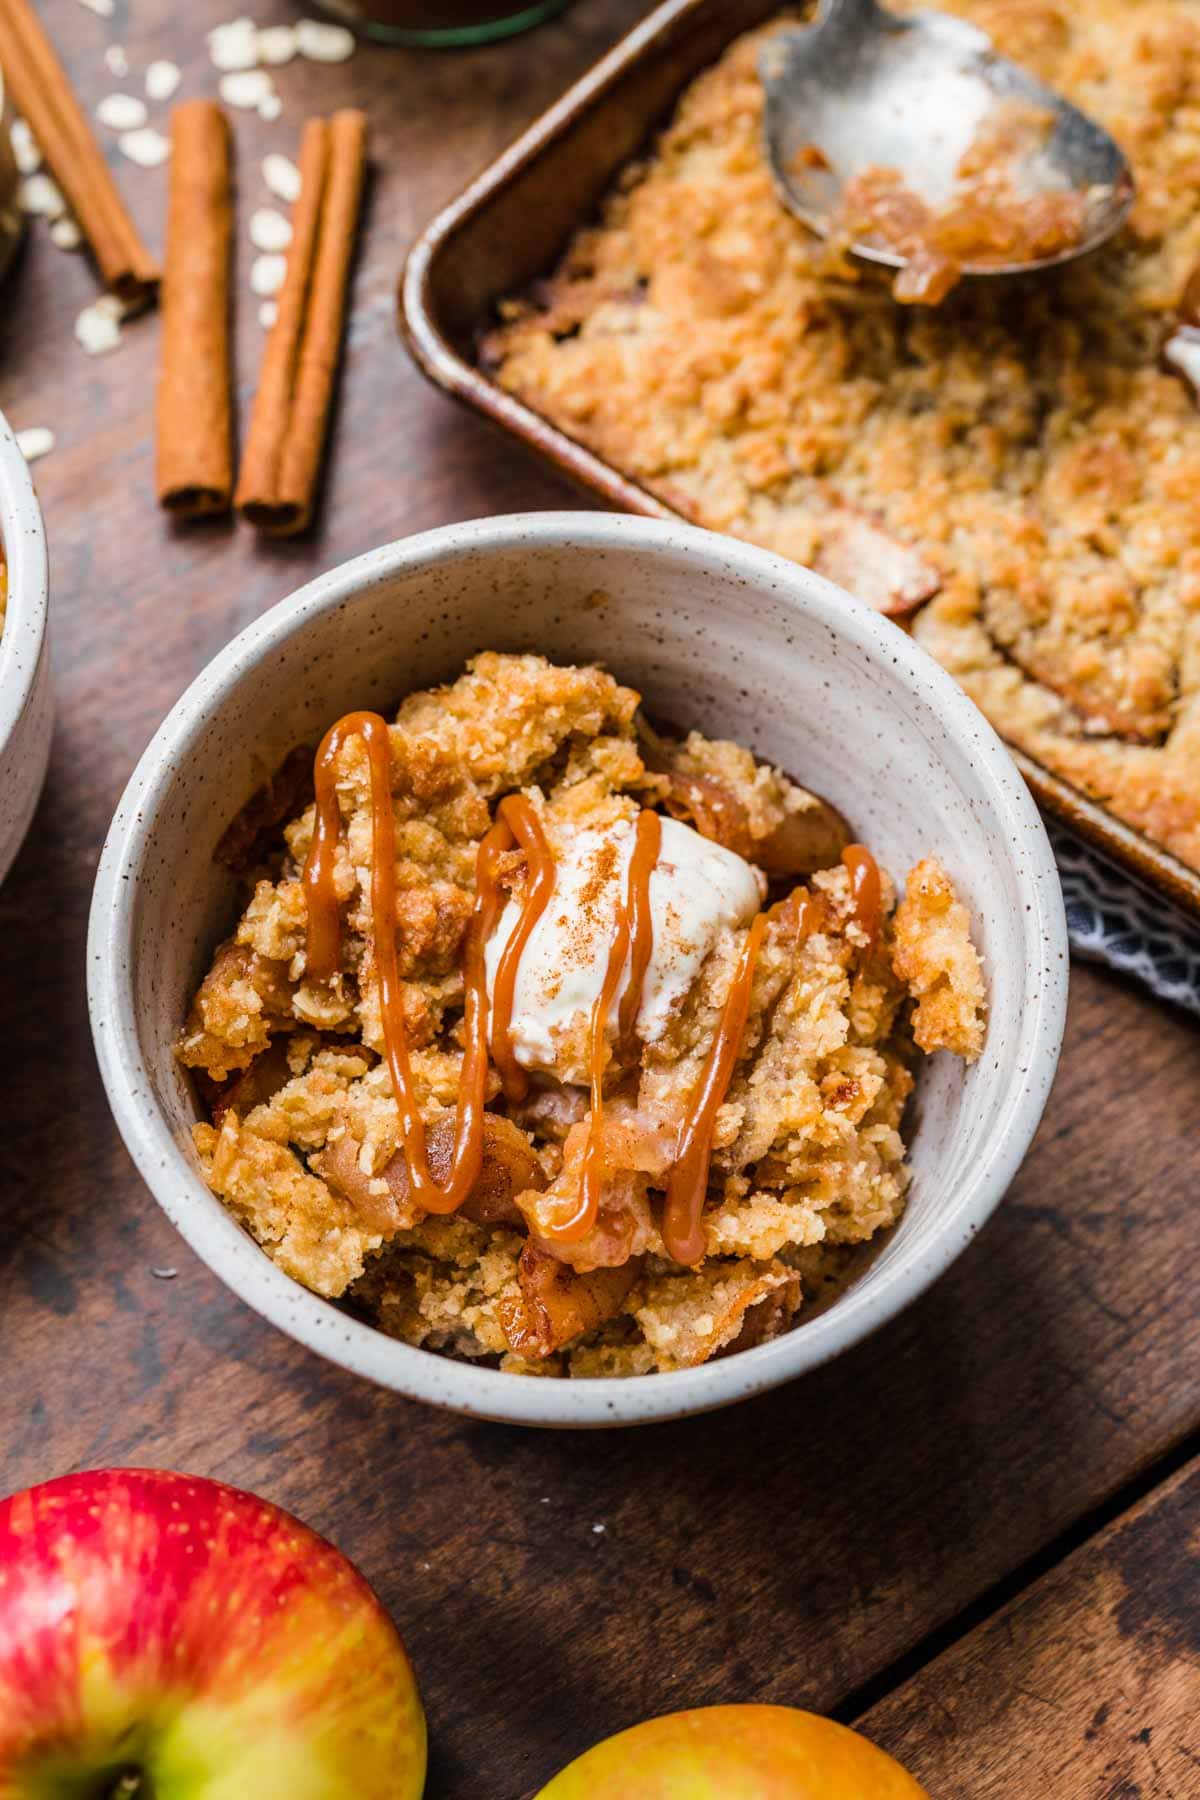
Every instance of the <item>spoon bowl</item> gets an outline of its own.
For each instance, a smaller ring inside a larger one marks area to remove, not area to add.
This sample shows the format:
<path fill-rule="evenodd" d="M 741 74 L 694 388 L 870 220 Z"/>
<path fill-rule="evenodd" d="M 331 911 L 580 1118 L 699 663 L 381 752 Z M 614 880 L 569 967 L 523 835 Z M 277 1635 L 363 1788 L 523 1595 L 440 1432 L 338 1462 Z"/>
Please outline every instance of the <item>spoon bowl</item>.
<path fill-rule="evenodd" d="M 933 212 L 951 205 L 961 180 L 963 160 L 1016 107 L 1033 108 L 1046 122 L 1036 146 L 1014 165 L 1023 197 L 1074 194 L 1082 197 L 1081 227 L 1072 241 L 1046 254 L 1009 260 L 956 258 L 960 274 L 973 277 L 1021 274 L 1073 260 L 1108 240 L 1126 218 L 1134 195 L 1134 182 L 1124 155 L 1110 135 L 1046 84 L 995 51 L 987 35 L 966 21 L 933 11 L 898 18 L 872 0 L 824 0 L 813 24 L 773 35 L 760 54 L 760 73 L 765 89 L 765 144 L 778 192 L 789 209 L 820 237 L 832 234 L 850 182 L 870 170 L 894 171 L 907 193 Z M 904 251 L 875 237 L 855 238 L 848 247 L 866 260 L 900 270 L 910 258 Z"/>

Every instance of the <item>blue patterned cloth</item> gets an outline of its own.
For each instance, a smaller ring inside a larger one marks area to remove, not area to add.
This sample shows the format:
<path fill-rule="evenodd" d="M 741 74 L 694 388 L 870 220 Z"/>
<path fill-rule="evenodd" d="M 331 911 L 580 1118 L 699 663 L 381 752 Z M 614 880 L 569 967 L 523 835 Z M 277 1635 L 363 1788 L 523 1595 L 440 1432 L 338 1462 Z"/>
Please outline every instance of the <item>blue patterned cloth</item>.
<path fill-rule="evenodd" d="M 1200 932 L 1191 929 L 1166 900 L 1160 899 L 1111 867 L 1088 848 L 1048 822 L 1048 827 L 1062 882 L 1072 952 L 1085 959 L 1102 962 L 1143 982 L 1154 994 L 1200 1016 Z"/>

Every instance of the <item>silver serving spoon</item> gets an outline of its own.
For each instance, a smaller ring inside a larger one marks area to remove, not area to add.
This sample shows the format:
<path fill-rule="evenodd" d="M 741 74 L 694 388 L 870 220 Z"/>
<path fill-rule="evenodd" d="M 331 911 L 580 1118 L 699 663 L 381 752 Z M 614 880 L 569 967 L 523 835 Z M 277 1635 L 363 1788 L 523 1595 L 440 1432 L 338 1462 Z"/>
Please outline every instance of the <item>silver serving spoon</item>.
<path fill-rule="evenodd" d="M 773 35 L 760 52 L 760 72 L 765 88 L 765 142 L 774 180 L 784 203 L 816 234 L 827 236 L 848 181 L 869 167 L 896 169 L 909 189 L 933 209 L 951 200 L 960 161 L 998 105 L 1026 101 L 1053 114 L 1053 129 L 1021 170 L 1022 192 L 1069 189 L 1087 195 L 1080 239 L 1046 258 L 1010 264 L 962 262 L 963 275 L 1008 275 L 1053 266 L 1089 252 L 1115 233 L 1131 206 L 1135 186 L 1127 162 L 1111 136 L 1063 97 L 993 49 L 988 35 L 964 20 L 933 11 L 898 18 L 872 0 L 823 0 L 813 24 Z M 906 256 L 879 241 L 863 241 L 850 246 L 863 259 L 894 268 L 904 267 Z"/>

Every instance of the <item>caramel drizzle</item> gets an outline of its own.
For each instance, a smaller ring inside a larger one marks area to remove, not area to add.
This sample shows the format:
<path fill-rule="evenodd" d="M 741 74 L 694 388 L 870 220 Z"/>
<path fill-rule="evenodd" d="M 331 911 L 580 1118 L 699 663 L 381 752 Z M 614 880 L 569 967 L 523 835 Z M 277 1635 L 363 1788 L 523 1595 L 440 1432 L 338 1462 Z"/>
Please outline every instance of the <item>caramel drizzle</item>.
<path fill-rule="evenodd" d="M 424 1124 L 414 1093 L 396 941 L 395 826 L 392 801 L 390 740 L 386 721 L 374 712 L 355 712 L 336 722 L 322 741 L 315 763 L 316 828 L 302 877 L 308 911 L 307 972 L 317 980 L 328 980 L 338 971 L 341 949 L 341 922 L 334 878 L 341 826 L 337 795 L 337 759 L 348 737 L 361 736 L 369 761 L 372 829 L 371 870 L 372 937 L 386 1055 L 400 1122 L 400 1132 L 414 1199 L 427 1213 L 448 1214 L 460 1207 L 478 1180 L 483 1155 L 483 1121 L 488 1057 L 486 977 L 483 949 L 499 914 L 500 894 L 494 873 L 499 851 L 495 827 L 485 836 L 478 853 L 478 889 L 466 937 L 464 957 L 464 1055 L 459 1088 L 454 1146 L 449 1174 L 444 1184 L 435 1180 L 428 1166 Z"/>
<path fill-rule="evenodd" d="M 653 952 L 653 923 L 650 900 L 650 881 L 661 851 L 662 825 L 660 815 L 644 809 L 637 819 L 634 850 L 629 867 L 624 914 L 628 927 L 627 934 L 631 939 L 629 984 L 621 1001 L 618 1016 L 618 1052 L 624 1057 L 632 1050 L 637 1036 L 637 1019 L 641 1008 L 646 976 Z"/>
<path fill-rule="evenodd" d="M 877 940 L 882 919 L 882 890 L 879 868 L 871 852 L 863 845 L 855 843 L 846 846 L 842 855 L 842 862 L 850 877 L 851 895 L 856 920 L 870 941 L 872 948 Z"/>
<path fill-rule="evenodd" d="M 606 1170 L 603 1135 L 603 1079 L 607 1058 L 606 1033 L 611 1008 L 630 957 L 630 981 L 619 1008 L 619 1028 L 623 1042 L 633 1039 L 653 946 L 653 926 L 649 892 L 650 882 L 661 849 L 661 818 L 650 809 L 638 814 L 633 852 L 628 866 L 625 892 L 618 904 L 615 932 L 600 993 L 593 1004 L 589 1031 L 590 1118 L 582 1165 L 580 1202 L 575 1214 L 544 1231 L 544 1237 L 562 1242 L 576 1242 L 596 1223 Z"/>
<path fill-rule="evenodd" d="M 526 854 L 527 881 L 520 917 L 501 954 L 494 976 L 492 998 L 491 1054 L 501 1078 L 504 1093 L 509 1102 L 519 1102 L 527 1095 L 530 1080 L 516 1060 L 511 1041 L 511 1022 L 519 964 L 530 937 L 553 894 L 556 876 L 554 859 L 533 804 L 522 795 L 511 795 L 502 800 L 498 809 L 498 824 L 492 828 L 507 833 L 506 849 L 518 844 Z"/>
<path fill-rule="evenodd" d="M 739 956 L 718 1026 L 679 1136 L 675 1161 L 669 1175 L 661 1229 L 665 1249 L 674 1260 L 687 1266 L 700 1262 L 706 1247 L 700 1220 L 707 1188 L 716 1115 L 728 1089 L 747 1022 L 754 974 L 769 915 L 761 912 L 754 918 Z"/>
<path fill-rule="evenodd" d="M 725 1099 L 745 1034 L 756 966 L 765 934 L 771 923 L 792 927 L 796 948 L 819 925 L 821 905 L 811 894 L 798 889 L 767 912 L 760 912 L 753 920 L 738 959 L 716 1031 L 679 1135 L 675 1161 L 669 1175 L 660 1231 L 667 1254 L 684 1266 L 699 1263 L 707 1247 L 701 1221 L 708 1183 L 716 1115 Z"/>
<path fill-rule="evenodd" d="M 450 1173 L 444 1184 L 434 1180 L 428 1165 L 424 1124 L 414 1094 L 396 942 L 395 834 L 389 730 L 381 715 L 364 710 L 343 716 L 324 736 L 315 762 L 316 824 L 302 879 L 307 907 L 307 973 L 316 980 L 330 980 L 339 970 L 342 936 L 335 876 L 341 830 L 335 765 L 349 737 L 361 736 L 368 755 L 372 822 L 371 879 L 372 935 L 386 1053 L 414 1200 L 428 1213 L 449 1214 L 463 1205 L 480 1174 L 489 1043 L 485 948 L 504 904 L 499 878 L 502 859 L 518 844 L 527 854 L 527 880 L 520 917 L 501 954 L 493 984 L 490 1049 L 509 1100 L 520 1100 L 528 1092 L 528 1076 L 514 1058 L 510 1030 L 519 960 L 555 889 L 555 863 L 535 809 L 523 795 L 507 795 L 477 852 L 477 890 L 464 949 L 464 1051 Z M 792 924 L 797 946 L 819 924 L 821 903 L 800 889 L 754 919 L 741 948 L 719 1022 L 680 1132 L 663 1208 L 662 1235 L 667 1254 L 685 1266 L 698 1262 L 706 1251 L 701 1219 L 708 1182 L 716 1115 L 725 1098 L 744 1039 L 758 957 L 770 922 Z M 577 1214 L 546 1233 L 562 1242 L 578 1241 L 596 1222 L 603 1185 L 603 1083 L 608 1019 L 628 958 L 631 976 L 617 1015 L 622 1048 L 632 1041 L 654 944 L 649 885 L 661 848 L 661 818 L 647 809 L 638 814 L 634 847 L 603 982 L 590 1019 L 591 1116 Z M 857 920 L 874 944 L 882 919 L 880 872 L 869 850 L 855 843 L 843 852 Z"/>

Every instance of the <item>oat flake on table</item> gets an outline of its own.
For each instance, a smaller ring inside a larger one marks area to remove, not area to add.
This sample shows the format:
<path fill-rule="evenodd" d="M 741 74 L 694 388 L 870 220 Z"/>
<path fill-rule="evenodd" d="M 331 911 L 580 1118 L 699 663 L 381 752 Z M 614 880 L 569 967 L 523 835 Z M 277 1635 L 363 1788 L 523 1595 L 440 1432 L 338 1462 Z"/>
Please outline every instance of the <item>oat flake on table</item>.
<path fill-rule="evenodd" d="M 95 15 L 105 19 L 112 18 L 114 11 L 114 0 L 80 0 L 80 4 Z"/>
<path fill-rule="evenodd" d="M 42 160 L 41 152 L 29 126 L 23 119 L 17 119 L 13 122 L 10 135 L 15 159 L 19 173 L 24 176 L 32 175 L 40 168 Z"/>
<path fill-rule="evenodd" d="M 164 59 L 159 59 L 151 63 L 146 70 L 145 87 L 147 95 L 152 101 L 163 102 L 170 98 L 181 84 L 181 71 L 175 63 Z"/>
<path fill-rule="evenodd" d="M 292 226 L 286 217 L 275 209 L 265 207 L 254 210 L 249 223 L 249 234 L 251 242 L 256 249 L 265 253 L 276 253 L 286 250 L 292 239 Z"/>
<path fill-rule="evenodd" d="M 124 313 L 120 303 L 112 296 L 105 295 L 82 311 L 75 320 L 74 335 L 87 354 L 94 356 L 104 354 L 118 347 L 121 337 L 121 320 Z"/>
<path fill-rule="evenodd" d="M 121 78 L 125 77 L 129 71 L 128 59 L 124 48 L 119 45 L 110 45 L 105 49 L 104 56 L 105 64 L 109 71 L 114 77 Z"/>
<path fill-rule="evenodd" d="M 16 433 L 16 444 L 28 464 L 48 454 L 55 446 L 55 434 L 47 427 L 32 427 Z"/>
<path fill-rule="evenodd" d="M 280 96 L 274 91 L 264 96 L 257 109 L 260 116 L 264 121 L 273 122 L 281 116 L 283 108 Z"/>
<path fill-rule="evenodd" d="M 298 166 L 282 153 L 270 153 L 264 159 L 262 165 L 263 178 L 267 188 L 275 197 L 288 204 L 294 204 L 301 192 L 301 176 Z"/>
<path fill-rule="evenodd" d="M 253 293 L 260 298 L 268 298 L 277 294 L 282 286 L 286 274 L 287 258 L 281 254 L 263 254 L 256 257 L 251 269 L 250 283 Z"/>
<path fill-rule="evenodd" d="M 218 85 L 220 96 L 232 107 L 250 110 L 258 108 L 274 91 L 272 80 L 268 72 L 257 69 L 249 69 L 231 72 L 223 75 Z"/>
<path fill-rule="evenodd" d="M 170 142 L 152 126 L 125 132 L 118 140 L 119 149 L 132 161 L 142 167 L 150 168 L 159 166 L 166 161 L 170 153 Z"/>
<path fill-rule="evenodd" d="M 56 247 L 65 251 L 77 250 L 82 244 L 83 240 L 82 232 L 76 220 L 68 213 L 50 223 L 49 233 L 51 240 Z"/>
<path fill-rule="evenodd" d="M 119 132 L 132 131 L 145 125 L 147 120 L 147 108 L 142 100 L 134 96 L 121 93 L 112 93 L 101 99 L 96 108 L 96 116 L 100 123 Z"/>
<path fill-rule="evenodd" d="M 258 315 L 260 326 L 265 330 L 271 330 L 277 321 L 279 312 L 278 303 L 273 299 L 269 299 L 262 302 L 259 308 Z"/>
<path fill-rule="evenodd" d="M 255 68 L 258 61 L 258 33 L 254 22 L 248 18 L 242 17 L 212 29 L 207 35 L 211 61 L 219 71 L 247 71 Z"/>
<path fill-rule="evenodd" d="M 35 173 L 22 180 L 19 192 L 19 203 L 24 212 L 53 219 L 61 217 L 67 210 L 65 199 L 55 181 L 47 174 Z"/>
<path fill-rule="evenodd" d="M 301 19 L 295 27 L 296 42 L 300 55 L 313 62 L 332 63 L 347 60 L 354 52 L 357 43 L 353 34 L 347 27 L 313 19 Z"/>
<path fill-rule="evenodd" d="M 267 66 L 281 66 L 291 61 L 297 53 L 298 47 L 295 27 L 287 25 L 260 28 L 257 34 L 257 47 L 259 60 Z"/>

